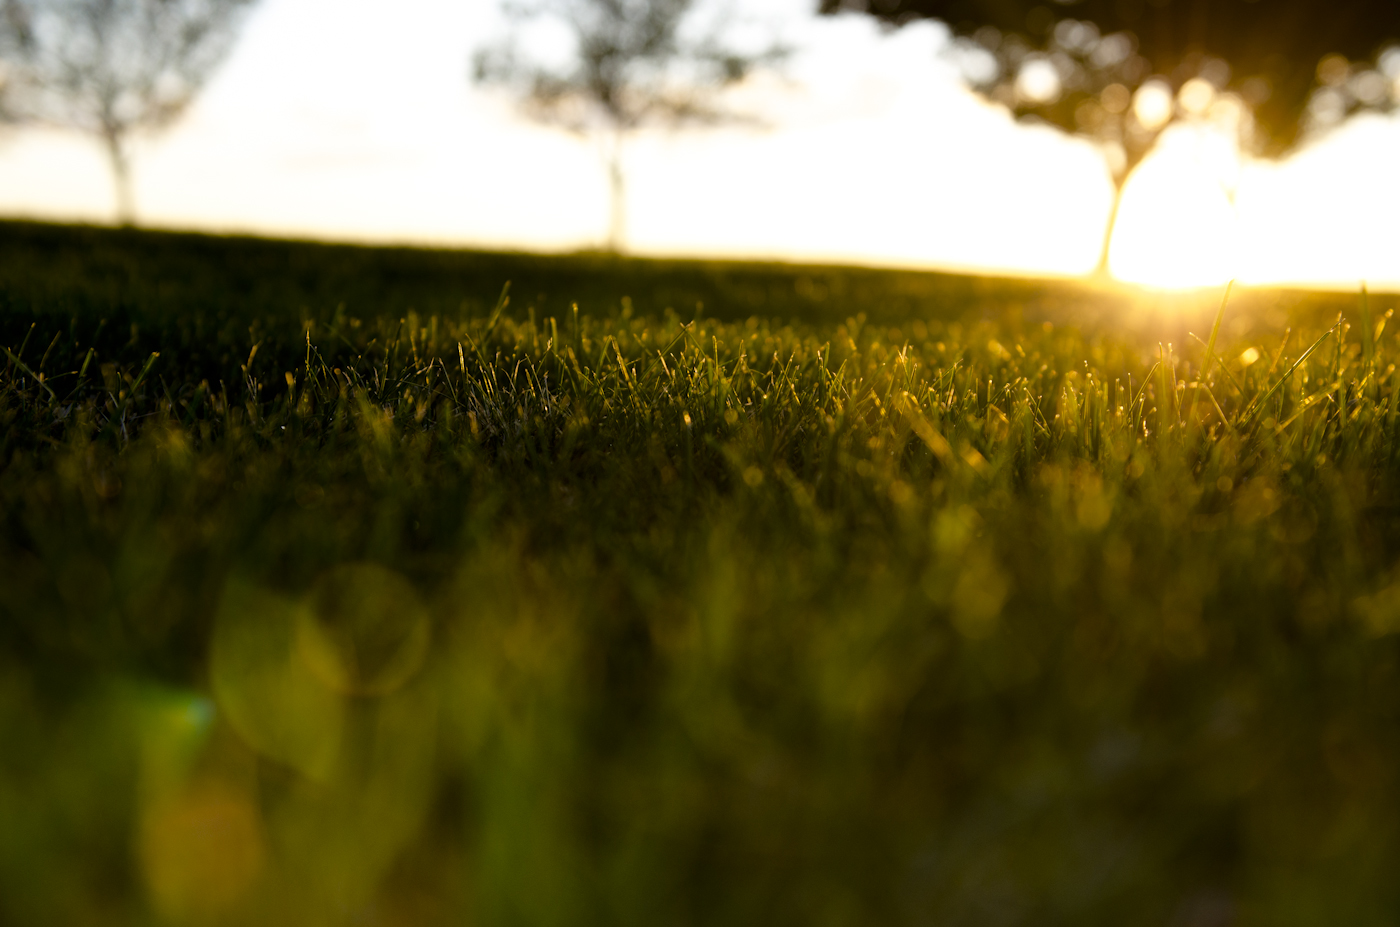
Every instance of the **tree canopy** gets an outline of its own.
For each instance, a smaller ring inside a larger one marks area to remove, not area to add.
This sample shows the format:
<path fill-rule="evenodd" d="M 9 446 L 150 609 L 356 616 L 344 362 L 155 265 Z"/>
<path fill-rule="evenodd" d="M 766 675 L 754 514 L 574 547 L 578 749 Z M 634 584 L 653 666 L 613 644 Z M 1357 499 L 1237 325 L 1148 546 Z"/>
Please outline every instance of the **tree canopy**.
<path fill-rule="evenodd" d="M 1065 128 L 1080 129 L 1086 116 L 1077 110 L 1111 83 L 1133 90 L 1156 76 L 1177 92 L 1193 78 L 1202 78 L 1221 90 L 1234 91 L 1251 109 L 1255 128 L 1251 141 L 1261 154 L 1278 155 L 1292 147 L 1309 124 L 1309 109 L 1318 123 L 1334 122 L 1358 108 L 1394 105 L 1391 84 L 1400 73 L 1382 74 L 1366 64 L 1400 40 L 1400 4 L 1390 0 L 1077 0 L 1044 4 L 1020 0 L 880 0 L 867 11 L 887 22 L 898 23 L 922 16 L 940 19 L 960 38 L 995 56 L 997 72 L 974 82 L 991 91 L 1015 78 L 1030 55 L 1045 54 L 1060 83 L 1060 92 L 1040 98 L 1023 91 L 1007 102 Z M 822 0 L 823 13 L 845 8 L 839 0 Z M 1120 101 L 1103 101 L 1116 110 Z"/>
<path fill-rule="evenodd" d="M 543 63 L 520 51 L 517 34 L 478 50 L 474 57 L 474 77 L 477 83 L 503 85 L 513 91 L 531 117 L 579 133 L 598 133 L 604 144 L 612 198 L 609 247 L 621 249 L 624 222 L 622 139 L 628 133 L 647 124 L 715 123 L 736 117 L 719 102 L 718 92 L 744 79 L 756 67 L 781 60 L 786 50 L 774 42 L 745 46 L 730 34 L 723 19 L 708 23 L 696 22 L 704 11 L 696 0 L 542 0 L 531 6 L 507 4 L 503 8 L 517 33 L 533 21 L 547 20 L 562 26 L 573 42 L 572 54 L 565 62 Z"/>
<path fill-rule="evenodd" d="M 0 49 L 5 67 L 5 100 L 15 118 L 74 129 L 98 136 L 107 151 L 117 184 L 120 219 L 126 223 L 132 218 L 127 141 L 132 132 L 162 129 L 180 115 L 230 49 L 241 14 L 254 0 L 0 0 Z"/>
<path fill-rule="evenodd" d="M 1118 186 L 1152 147 L 1164 127 L 1178 119 L 1210 120 L 1228 126 L 1244 150 L 1275 158 L 1289 151 L 1304 137 L 1337 124 L 1358 109 L 1388 110 L 1400 101 L 1400 4 L 1392 0 L 1055 0 L 872 0 L 820 0 L 821 13 L 860 10 L 894 26 L 922 18 L 936 18 L 948 25 L 955 39 L 953 51 L 970 86 L 1022 117 L 1036 118 L 1101 143 Z M 1111 215 L 1100 266 L 1105 267 L 1113 220 Z"/>

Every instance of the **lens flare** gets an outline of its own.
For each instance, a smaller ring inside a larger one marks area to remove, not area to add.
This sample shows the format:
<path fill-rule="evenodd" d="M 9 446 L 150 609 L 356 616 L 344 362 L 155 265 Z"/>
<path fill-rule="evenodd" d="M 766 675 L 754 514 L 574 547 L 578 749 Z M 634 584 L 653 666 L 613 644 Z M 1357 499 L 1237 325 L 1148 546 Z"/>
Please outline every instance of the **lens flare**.
<path fill-rule="evenodd" d="M 259 753 L 315 779 L 324 779 L 331 771 L 339 752 L 345 714 L 342 697 L 324 684 L 297 652 L 295 632 L 302 603 L 241 582 L 231 582 L 218 611 L 210 652 L 210 683 L 220 710 L 240 737 Z"/>
<path fill-rule="evenodd" d="M 320 577 L 311 593 L 310 608 L 299 612 L 296 628 L 296 650 L 319 679 L 337 693 L 360 695 L 384 695 L 401 687 L 422 667 L 429 643 L 429 619 L 412 585 L 401 575 L 376 564 L 355 563 L 338 566 Z"/>
<path fill-rule="evenodd" d="M 138 850 L 143 875 L 154 906 L 172 922 L 209 922 L 238 903 L 251 889 L 264 866 L 267 854 L 261 819 L 255 803 L 247 793 L 222 783 L 206 783 L 153 806 L 142 817 Z"/>

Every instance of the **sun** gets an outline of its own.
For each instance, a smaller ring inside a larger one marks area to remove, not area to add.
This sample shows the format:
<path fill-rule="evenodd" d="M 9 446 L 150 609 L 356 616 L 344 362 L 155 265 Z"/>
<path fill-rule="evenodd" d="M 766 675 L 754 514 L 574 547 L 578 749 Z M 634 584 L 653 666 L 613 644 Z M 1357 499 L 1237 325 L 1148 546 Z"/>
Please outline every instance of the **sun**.
<path fill-rule="evenodd" d="M 1232 150 L 1218 151 L 1208 138 L 1177 136 L 1174 140 L 1164 136 L 1162 147 L 1135 170 L 1125 186 L 1109 258 L 1110 272 L 1120 280 L 1160 289 L 1186 289 L 1219 285 L 1236 276 L 1239 256 L 1239 222 L 1231 197 L 1237 166 L 1231 163 Z"/>

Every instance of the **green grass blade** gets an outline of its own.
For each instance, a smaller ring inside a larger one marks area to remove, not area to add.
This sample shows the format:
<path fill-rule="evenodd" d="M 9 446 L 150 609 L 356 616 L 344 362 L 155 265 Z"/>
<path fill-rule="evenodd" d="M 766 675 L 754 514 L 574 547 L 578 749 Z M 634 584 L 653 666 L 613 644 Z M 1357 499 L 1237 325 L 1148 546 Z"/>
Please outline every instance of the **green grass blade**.
<path fill-rule="evenodd" d="M 1214 356 L 1215 347 L 1225 311 L 1235 280 L 1228 282 L 1215 318 L 1197 379 L 1197 385 L 1193 390 L 1186 416 L 1187 423 L 1192 421 L 1197 398 L 1200 388 L 1204 384 L 1209 373 Z"/>
<path fill-rule="evenodd" d="M 0 348 L 7 356 L 20 370 L 30 377 L 49 394 L 52 400 L 57 401 L 56 393 L 45 383 L 43 377 L 37 374 L 32 370 L 13 352 L 6 348 Z"/>
<path fill-rule="evenodd" d="M 1253 402 L 1239 418 L 1239 423 L 1244 424 L 1250 420 L 1288 380 L 1297 369 L 1327 338 L 1335 333 L 1338 325 L 1334 325 L 1320 336 L 1287 370 L 1262 397 Z"/>

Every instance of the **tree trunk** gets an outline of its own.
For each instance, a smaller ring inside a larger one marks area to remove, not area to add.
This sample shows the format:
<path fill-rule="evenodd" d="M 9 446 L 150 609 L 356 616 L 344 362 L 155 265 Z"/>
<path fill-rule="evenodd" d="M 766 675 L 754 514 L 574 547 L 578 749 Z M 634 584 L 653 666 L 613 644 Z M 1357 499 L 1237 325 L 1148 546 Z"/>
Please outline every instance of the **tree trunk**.
<path fill-rule="evenodd" d="M 135 225 L 135 212 L 130 170 L 130 163 L 125 144 L 124 131 L 115 127 L 109 127 L 103 131 L 103 139 L 113 176 L 116 199 L 116 215 L 118 226 L 129 227 Z"/>
<path fill-rule="evenodd" d="M 615 254 L 624 251 L 626 232 L 626 209 L 623 160 L 623 132 L 619 130 L 613 134 L 605 156 L 609 179 L 610 197 L 610 213 L 607 243 L 607 249 Z"/>
<path fill-rule="evenodd" d="M 1111 243 L 1115 229 L 1126 179 L 1126 172 L 1121 179 L 1115 177 L 1113 199 L 1102 242 L 1100 254 L 1094 274 L 1096 278 L 1106 280 L 1110 278 L 1109 267 L 1109 258 Z"/>

